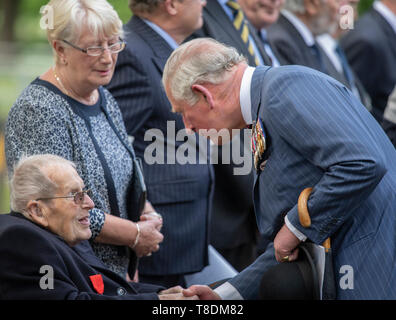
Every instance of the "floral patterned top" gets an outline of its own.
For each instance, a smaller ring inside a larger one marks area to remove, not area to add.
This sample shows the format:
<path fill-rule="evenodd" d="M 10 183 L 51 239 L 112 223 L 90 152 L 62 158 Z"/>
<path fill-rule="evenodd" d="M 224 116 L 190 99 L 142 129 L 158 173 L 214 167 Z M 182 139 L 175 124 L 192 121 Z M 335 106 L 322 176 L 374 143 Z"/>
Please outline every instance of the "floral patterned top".
<path fill-rule="evenodd" d="M 48 153 L 58 155 L 74 162 L 77 167 L 77 171 L 84 181 L 86 187 L 92 191 L 90 195 L 96 207 L 90 211 L 90 218 L 92 234 L 91 241 L 99 234 L 103 226 L 105 218 L 104 212 L 127 218 L 126 200 L 133 169 L 132 158 L 125 146 L 126 142 L 131 148 L 119 108 L 115 100 L 105 88 L 99 87 L 100 97 L 97 104 L 91 106 L 82 104 L 63 93 L 51 83 L 37 78 L 22 93 L 10 110 L 6 126 L 6 154 L 9 176 L 12 176 L 13 166 L 23 155 L 44 154 Z M 94 251 L 110 269 L 124 277 L 127 273 L 128 257 L 126 247 L 119 247 L 90 241 Z M 112 119 L 109 123 L 107 116 Z M 107 110 L 106 114 L 103 109 Z"/>

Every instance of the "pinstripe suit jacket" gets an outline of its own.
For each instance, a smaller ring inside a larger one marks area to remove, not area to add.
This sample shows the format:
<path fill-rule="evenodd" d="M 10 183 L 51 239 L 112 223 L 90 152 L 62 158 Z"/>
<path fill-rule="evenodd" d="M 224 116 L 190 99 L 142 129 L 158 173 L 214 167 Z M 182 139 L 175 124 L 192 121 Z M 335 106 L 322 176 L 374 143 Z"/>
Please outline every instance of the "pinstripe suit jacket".
<path fill-rule="evenodd" d="M 256 172 L 254 190 L 255 211 L 260 231 L 272 241 L 283 224 L 285 215 L 293 225 L 315 243 L 321 244 L 327 237 L 331 236 L 337 282 L 341 279 L 340 269 L 344 264 L 353 267 L 353 289 L 343 289 L 337 285 L 338 299 L 396 299 L 396 217 L 396 151 L 377 122 L 345 86 L 331 78 L 314 70 L 299 66 L 284 66 L 277 68 L 259 67 L 254 72 L 251 89 L 253 120 L 260 118 L 263 122 L 267 146 L 264 156 L 267 161 L 263 171 Z M 261 272 L 275 263 L 273 245 L 249 267 L 230 281 L 245 298 L 254 298 L 257 293 Z M 315 187 L 308 203 L 312 226 L 304 229 L 298 222 L 297 203 L 299 194 L 305 187 Z"/>
<path fill-rule="evenodd" d="M 171 112 L 171 107 L 161 83 L 163 68 L 172 50 L 165 40 L 137 16 L 133 16 L 131 20 L 125 26 L 127 46 L 119 55 L 114 76 L 108 87 L 116 99 L 122 112 L 128 134 L 134 136 L 134 146 L 137 156 L 143 159 L 145 150 L 154 140 L 144 141 L 144 137 L 147 130 L 155 128 L 165 137 L 164 159 L 166 164 L 149 164 L 143 160 L 143 169 L 148 191 L 148 199 L 163 217 L 163 227 L 164 241 L 160 246 L 160 250 L 149 257 L 140 259 L 139 271 L 141 274 L 154 275 L 182 274 L 201 270 L 207 263 L 208 226 L 213 175 L 211 166 L 207 164 L 172 164 L 168 164 L 167 149 L 173 148 L 177 149 L 185 141 L 174 141 L 171 131 L 167 137 L 167 122 L 170 121 L 176 132 L 185 128 L 181 116 Z M 197 150 L 198 155 L 198 145 L 194 144 L 193 148 Z"/>

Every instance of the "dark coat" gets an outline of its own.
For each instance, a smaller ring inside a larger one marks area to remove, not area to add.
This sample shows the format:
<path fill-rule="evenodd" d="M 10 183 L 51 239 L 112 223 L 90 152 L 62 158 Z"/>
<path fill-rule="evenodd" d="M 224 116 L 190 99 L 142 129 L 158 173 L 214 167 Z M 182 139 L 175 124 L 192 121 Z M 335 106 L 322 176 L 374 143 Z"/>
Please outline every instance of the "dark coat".
<path fill-rule="evenodd" d="M 156 292 L 164 288 L 157 286 L 138 283 L 130 283 L 107 268 L 94 254 L 88 242 L 84 241 L 72 247 L 67 244 L 61 237 L 35 224 L 18 213 L 0 215 L 0 299 L 25 300 L 47 299 L 88 300 L 129 300 L 134 299 L 139 300 L 143 299 L 150 300 L 158 299 Z M 100 275 L 103 280 L 104 291 L 101 295 L 96 291 L 89 277 L 95 275 Z M 53 269 L 53 287 L 51 287 L 51 281 L 45 280 L 52 272 L 44 271 L 46 267 L 42 269 L 43 265 Z M 45 285 L 49 286 L 45 290 Z"/>
<path fill-rule="evenodd" d="M 354 29 L 349 31 L 340 41 L 352 68 L 356 73 L 372 100 L 373 114 L 379 122 L 382 120 L 384 110 L 387 104 L 388 98 L 396 84 L 396 34 L 387 21 L 375 9 L 371 9 L 357 21 Z"/>
<path fill-rule="evenodd" d="M 164 236 L 164 241 L 160 244 L 160 249 L 151 256 L 140 259 L 139 266 L 139 272 L 144 275 L 157 275 L 182 274 L 200 271 L 208 264 L 208 228 L 210 211 L 213 174 L 213 170 L 208 161 L 202 164 L 198 164 L 199 149 L 197 136 L 196 141 L 191 147 L 196 150 L 196 163 L 181 164 L 177 160 L 168 158 L 169 154 L 174 154 L 185 141 L 171 136 L 174 129 L 176 136 L 179 131 L 184 129 L 184 124 L 180 115 L 172 112 L 171 106 L 161 82 L 164 66 L 173 50 L 166 41 L 140 18 L 136 15 L 125 25 L 127 48 L 119 54 L 114 76 L 108 87 L 118 103 L 123 116 L 128 135 L 135 137 L 133 143 L 136 154 L 142 161 L 144 175 L 148 193 L 148 199 L 163 218 L 163 227 L 161 231 Z M 145 140 L 146 135 L 150 129 L 156 131 L 163 141 L 164 163 L 149 163 L 145 158 L 145 151 L 155 142 L 151 136 Z"/>

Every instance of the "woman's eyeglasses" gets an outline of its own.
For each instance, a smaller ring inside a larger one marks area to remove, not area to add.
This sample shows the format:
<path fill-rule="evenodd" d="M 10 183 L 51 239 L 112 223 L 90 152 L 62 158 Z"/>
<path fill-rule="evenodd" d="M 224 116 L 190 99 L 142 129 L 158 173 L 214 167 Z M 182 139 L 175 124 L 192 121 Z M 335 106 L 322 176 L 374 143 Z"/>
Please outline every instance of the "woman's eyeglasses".
<path fill-rule="evenodd" d="M 89 47 L 85 49 L 79 47 L 65 40 L 60 40 L 67 44 L 76 49 L 90 56 L 99 56 L 107 49 L 113 54 L 121 52 L 125 47 L 126 45 L 125 41 L 121 40 L 107 47 L 107 48 L 100 46 L 95 46 Z"/>

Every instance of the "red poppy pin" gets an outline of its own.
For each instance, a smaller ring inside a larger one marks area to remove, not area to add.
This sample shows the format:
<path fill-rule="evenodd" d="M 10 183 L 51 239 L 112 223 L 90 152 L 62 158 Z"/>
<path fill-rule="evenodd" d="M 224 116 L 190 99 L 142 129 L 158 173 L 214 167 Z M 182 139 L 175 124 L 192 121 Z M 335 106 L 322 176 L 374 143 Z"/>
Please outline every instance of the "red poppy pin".
<path fill-rule="evenodd" d="M 97 292 L 102 295 L 104 292 L 104 284 L 103 279 L 101 274 L 96 274 L 98 275 L 93 275 L 89 277 L 92 283 L 94 288 L 96 291 Z"/>

